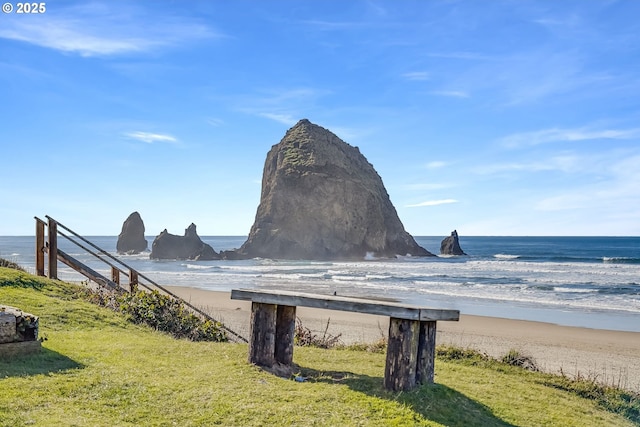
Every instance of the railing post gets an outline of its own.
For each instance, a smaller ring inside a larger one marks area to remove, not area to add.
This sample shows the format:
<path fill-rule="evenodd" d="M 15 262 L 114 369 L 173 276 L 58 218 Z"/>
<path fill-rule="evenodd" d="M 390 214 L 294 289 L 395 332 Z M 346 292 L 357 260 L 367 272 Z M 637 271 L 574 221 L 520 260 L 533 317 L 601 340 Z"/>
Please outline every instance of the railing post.
<path fill-rule="evenodd" d="M 138 288 L 138 272 L 130 268 L 129 273 L 130 282 L 129 284 L 130 288 L 130 292 L 136 292 Z"/>
<path fill-rule="evenodd" d="M 48 245 L 49 243 L 48 252 L 48 277 L 51 279 L 57 279 L 57 257 L 58 253 L 57 248 L 57 222 L 49 217 L 48 222 Z"/>
<path fill-rule="evenodd" d="M 45 260 L 44 256 L 45 248 L 45 223 L 36 217 L 36 241 L 35 248 L 36 274 L 39 276 L 45 276 Z"/>
<path fill-rule="evenodd" d="M 113 282 L 117 284 L 118 285 L 120 285 L 120 270 L 116 267 L 112 266 L 111 277 Z"/>

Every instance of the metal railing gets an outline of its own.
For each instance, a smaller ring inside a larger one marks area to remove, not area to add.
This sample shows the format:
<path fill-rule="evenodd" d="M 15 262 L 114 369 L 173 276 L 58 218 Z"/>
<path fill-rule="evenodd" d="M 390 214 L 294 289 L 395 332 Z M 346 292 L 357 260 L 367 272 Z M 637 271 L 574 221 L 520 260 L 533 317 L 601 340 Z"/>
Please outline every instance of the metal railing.
<path fill-rule="evenodd" d="M 247 342 L 247 339 L 227 327 L 199 308 L 190 303 L 135 269 L 59 222 L 47 215 L 47 221 L 34 217 L 36 221 L 36 275 L 45 276 L 45 254 L 47 254 L 47 277 L 57 279 L 57 266 L 58 260 L 99 285 L 116 292 L 135 292 L 139 286 L 149 291 L 156 290 L 180 301 L 195 314 L 205 319 L 220 323 L 232 341 L 241 342 Z M 67 254 L 58 248 L 58 236 L 61 236 L 85 251 L 111 268 L 111 278 L 107 277 Z M 124 288 L 121 283 L 121 276 L 128 277 L 128 289 Z M 60 228 L 70 234 L 63 233 Z"/>

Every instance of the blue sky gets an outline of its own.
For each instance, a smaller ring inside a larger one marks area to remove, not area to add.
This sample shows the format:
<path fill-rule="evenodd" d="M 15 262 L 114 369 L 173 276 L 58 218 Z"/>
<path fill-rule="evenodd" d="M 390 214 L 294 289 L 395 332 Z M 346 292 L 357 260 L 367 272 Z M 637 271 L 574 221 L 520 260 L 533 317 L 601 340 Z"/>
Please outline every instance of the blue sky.
<path fill-rule="evenodd" d="M 46 2 L 46 12 L 39 15 L 0 14 L 0 113 L 1 169 L 0 235 L 33 235 L 35 216 L 49 215 L 85 235 L 117 235 L 130 212 L 140 211 L 149 236 L 165 230 L 178 235 L 193 221 L 200 235 L 248 235 L 260 197 L 260 182 L 266 154 L 300 118 L 307 118 L 360 149 L 380 175 L 406 229 L 414 235 L 447 235 L 454 229 L 463 235 L 640 235 L 640 1 L 283 1 L 53 1 Z"/>

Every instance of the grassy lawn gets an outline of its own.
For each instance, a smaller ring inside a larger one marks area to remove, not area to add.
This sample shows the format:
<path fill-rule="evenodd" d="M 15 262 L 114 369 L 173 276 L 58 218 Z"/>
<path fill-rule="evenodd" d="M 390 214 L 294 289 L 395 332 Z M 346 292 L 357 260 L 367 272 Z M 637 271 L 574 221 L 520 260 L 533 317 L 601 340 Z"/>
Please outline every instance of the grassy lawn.
<path fill-rule="evenodd" d="M 15 270 L 0 268 L 0 304 L 15 306 L 40 317 L 40 337 L 46 337 L 41 353 L 18 360 L 0 360 L 0 426 L 204 426 L 215 425 L 238 426 L 266 425 L 495 426 L 636 426 L 629 418 L 604 410 L 594 401 L 549 385 L 548 376 L 508 366 L 483 366 L 443 360 L 436 360 L 436 384 L 403 393 L 394 393 L 383 390 L 384 354 L 350 350 L 325 350 L 303 347 L 296 347 L 294 359 L 306 381 L 279 378 L 247 364 L 247 345 L 177 340 L 147 327 L 131 324 L 120 315 L 77 298 L 77 286 L 35 277 Z"/>

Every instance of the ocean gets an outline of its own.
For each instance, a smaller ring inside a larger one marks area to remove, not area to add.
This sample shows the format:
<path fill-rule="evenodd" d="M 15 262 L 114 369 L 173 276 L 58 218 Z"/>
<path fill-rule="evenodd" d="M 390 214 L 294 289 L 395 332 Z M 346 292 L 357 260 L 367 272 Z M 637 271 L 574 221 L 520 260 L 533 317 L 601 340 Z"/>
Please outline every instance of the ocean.
<path fill-rule="evenodd" d="M 162 285 L 183 286 L 219 291 L 229 291 L 234 288 L 284 289 L 307 292 L 381 298 L 439 308 L 458 309 L 463 314 L 469 314 L 548 322 L 570 326 L 640 332 L 640 237 L 460 237 L 460 245 L 469 256 L 424 258 L 408 257 L 356 261 L 293 261 L 262 259 L 227 261 L 151 261 L 147 254 L 119 256 L 123 261 Z M 35 263 L 35 238 L 27 236 L 0 236 L 0 257 L 16 262 L 33 272 Z M 81 249 L 60 238 L 59 248 L 108 276 L 110 271 Z M 216 251 L 237 248 L 245 241 L 246 236 L 201 236 L 202 240 L 212 246 Z M 96 236 L 87 239 L 115 256 L 116 236 Z M 437 255 L 443 237 L 416 237 L 416 242 Z M 59 277 L 64 280 L 81 281 L 85 278 L 59 263 Z M 154 235 L 148 238 L 150 246 Z"/>

